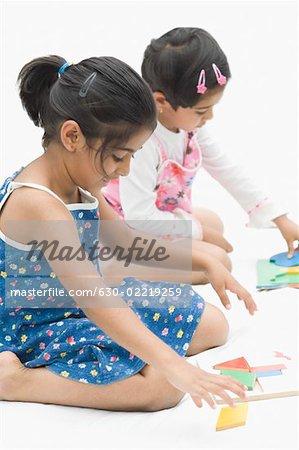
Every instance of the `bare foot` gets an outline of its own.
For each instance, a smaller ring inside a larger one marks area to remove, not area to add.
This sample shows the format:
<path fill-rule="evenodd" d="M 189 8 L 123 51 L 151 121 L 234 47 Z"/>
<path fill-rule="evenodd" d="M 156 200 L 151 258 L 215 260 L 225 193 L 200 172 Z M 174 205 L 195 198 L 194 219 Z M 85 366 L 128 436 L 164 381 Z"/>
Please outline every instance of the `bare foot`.
<path fill-rule="evenodd" d="M 17 394 L 18 390 L 21 385 L 24 378 L 24 374 L 29 370 L 22 364 L 17 356 L 13 353 L 9 351 L 5 351 L 0 353 L 0 400 L 12 401 L 17 400 Z"/>

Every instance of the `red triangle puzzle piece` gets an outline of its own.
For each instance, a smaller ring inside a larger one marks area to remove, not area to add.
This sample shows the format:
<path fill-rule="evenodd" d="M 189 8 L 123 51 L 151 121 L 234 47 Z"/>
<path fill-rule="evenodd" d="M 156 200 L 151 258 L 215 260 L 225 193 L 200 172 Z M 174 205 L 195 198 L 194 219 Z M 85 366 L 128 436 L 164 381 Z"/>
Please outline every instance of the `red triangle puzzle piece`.
<path fill-rule="evenodd" d="M 224 369 L 233 369 L 237 371 L 244 371 L 249 372 L 250 370 L 250 366 L 247 361 L 244 357 L 239 357 L 241 358 L 238 358 L 221 363 L 217 364 L 213 366 L 213 369 L 219 370 Z"/>

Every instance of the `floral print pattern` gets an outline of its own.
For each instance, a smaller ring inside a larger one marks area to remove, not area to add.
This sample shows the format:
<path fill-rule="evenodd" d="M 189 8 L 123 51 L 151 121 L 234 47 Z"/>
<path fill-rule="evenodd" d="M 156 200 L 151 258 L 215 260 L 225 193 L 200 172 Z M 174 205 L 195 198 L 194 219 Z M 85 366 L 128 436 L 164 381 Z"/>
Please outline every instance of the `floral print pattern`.
<path fill-rule="evenodd" d="M 79 307 L 68 307 L 54 296 L 49 296 L 41 307 L 34 307 L 34 298 L 25 298 L 27 307 L 19 306 L 19 299 L 10 299 L 7 303 L 6 292 L 8 287 L 16 285 L 21 275 L 29 287 L 36 285 L 45 288 L 51 283 L 56 283 L 59 287 L 59 280 L 51 270 L 46 260 L 37 261 L 36 257 L 26 258 L 26 250 L 15 249 L 9 252 L 10 260 L 6 260 L 7 243 L 0 239 L 0 352 L 7 350 L 14 352 L 25 366 L 29 368 L 46 367 L 57 375 L 84 383 L 99 384 L 109 384 L 131 376 L 140 371 L 146 363 L 115 342 L 106 334 L 89 320 Z M 142 281 L 131 278 L 124 278 L 121 287 L 123 291 L 122 298 L 144 324 L 148 328 L 180 355 L 184 356 L 204 310 L 204 300 L 188 285 Z M 83 209 L 71 207 L 71 213 L 76 221 L 80 238 L 93 242 L 97 239 L 99 219 L 99 211 L 91 204 L 90 209 L 85 204 Z M 168 295 L 144 298 L 133 294 L 139 286 L 139 289 L 172 288 L 180 287 L 181 292 L 180 298 Z M 5 181 L 0 191 L 0 202 L 10 189 L 10 184 L 19 171 Z M 34 275 L 26 277 L 28 273 Z M 130 297 L 127 292 L 133 293 Z"/>

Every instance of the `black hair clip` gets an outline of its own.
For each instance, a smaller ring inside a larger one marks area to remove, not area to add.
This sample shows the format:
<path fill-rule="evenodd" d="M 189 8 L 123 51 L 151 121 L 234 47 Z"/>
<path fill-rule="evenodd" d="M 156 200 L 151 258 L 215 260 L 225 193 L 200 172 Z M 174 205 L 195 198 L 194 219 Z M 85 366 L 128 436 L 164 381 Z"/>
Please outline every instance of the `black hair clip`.
<path fill-rule="evenodd" d="M 93 72 L 86 80 L 83 84 L 79 92 L 79 96 L 83 98 L 86 97 L 87 94 L 89 89 L 93 82 L 96 77 L 97 73 L 95 72 Z"/>

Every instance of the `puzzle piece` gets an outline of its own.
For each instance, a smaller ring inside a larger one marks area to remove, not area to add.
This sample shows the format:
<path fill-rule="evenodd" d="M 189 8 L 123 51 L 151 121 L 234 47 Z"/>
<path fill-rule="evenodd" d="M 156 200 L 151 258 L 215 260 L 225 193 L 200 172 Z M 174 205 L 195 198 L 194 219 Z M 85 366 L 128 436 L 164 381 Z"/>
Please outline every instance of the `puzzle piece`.
<path fill-rule="evenodd" d="M 285 252 L 274 255 L 270 258 L 270 262 L 272 262 L 279 266 L 287 267 L 298 266 L 299 266 L 299 251 L 295 252 L 292 258 L 288 258 L 287 253 L 288 252 Z"/>
<path fill-rule="evenodd" d="M 256 373 L 238 371 L 228 370 L 221 370 L 221 374 L 223 375 L 230 376 L 240 381 L 243 385 L 247 386 L 248 390 L 253 390 L 254 385 L 256 380 Z"/>
<path fill-rule="evenodd" d="M 247 417 L 248 411 L 248 403 L 241 403 L 234 408 L 228 407 L 221 408 L 221 409 L 216 426 L 216 431 L 226 430 L 227 429 L 245 425 Z"/>
<path fill-rule="evenodd" d="M 277 351 L 274 351 L 275 355 L 273 356 L 280 358 L 284 358 L 288 360 L 289 360 L 293 359 L 289 356 L 285 355 L 281 352 Z"/>
<path fill-rule="evenodd" d="M 275 289 L 285 287 L 295 287 L 295 285 L 299 284 L 299 274 L 295 272 L 295 268 L 290 267 L 285 269 L 267 260 L 258 260 L 257 265 L 257 279 L 258 277 L 257 289 Z M 288 272 L 293 271 L 290 273 Z"/>
<path fill-rule="evenodd" d="M 253 373 L 262 372 L 276 371 L 278 370 L 287 369 L 287 367 L 283 364 L 275 364 L 273 365 L 268 365 L 262 366 L 250 367 L 250 372 L 255 372 Z"/>
<path fill-rule="evenodd" d="M 221 363 L 217 364 L 213 366 L 213 369 L 219 370 L 223 370 L 227 369 L 228 370 L 232 369 L 235 371 L 242 371 L 249 372 L 250 368 L 250 366 L 247 361 L 244 357 L 239 357 L 241 358 L 238 358 Z"/>
<path fill-rule="evenodd" d="M 264 377 L 275 376 L 282 375 L 282 374 L 281 370 L 275 370 L 273 371 L 256 372 L 255 371 L 256 377 L 261 378 L 259 377 Z"/>

